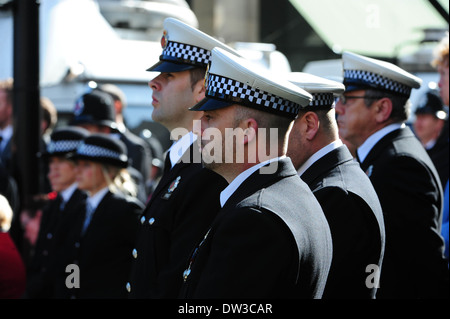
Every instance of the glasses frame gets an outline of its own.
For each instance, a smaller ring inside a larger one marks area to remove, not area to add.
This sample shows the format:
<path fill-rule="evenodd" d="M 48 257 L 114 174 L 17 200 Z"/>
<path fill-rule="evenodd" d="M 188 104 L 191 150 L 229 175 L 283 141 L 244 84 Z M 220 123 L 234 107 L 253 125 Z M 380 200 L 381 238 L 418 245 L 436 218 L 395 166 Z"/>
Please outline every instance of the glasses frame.
<path fill-rule="evenodd" d="M 340 95 L 337 99 L 337 101 L 339 101 L 344 105 L 346 105 L 348 100 L 351 99 L 368 99 L 377 100 L 383 98 L 381 97 L 377 97 L 359 96 L 350 96 Z"/>

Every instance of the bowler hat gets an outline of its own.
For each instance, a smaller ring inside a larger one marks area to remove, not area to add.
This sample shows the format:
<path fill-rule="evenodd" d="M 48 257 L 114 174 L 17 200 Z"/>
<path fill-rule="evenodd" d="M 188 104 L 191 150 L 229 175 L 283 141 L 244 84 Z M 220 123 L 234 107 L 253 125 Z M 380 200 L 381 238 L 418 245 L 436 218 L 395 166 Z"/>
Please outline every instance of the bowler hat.
<path fill-rule="evenodd" d="M 82 159 L 97 162 L 108 164 L 122 168 L 126 168 L 128 164 L 127 150 L 125 145 L 122 141 L 115 139 L 110 135 L 102 133 L 93 133 L 87 137 L 81 142 L 76 151 L 70 156 L 75 159 Z"/>
<path fill-rule="evenodd" d="M 94 91 L 84 94 L 76 101 L 72 119 L 70 123 L 72 125 L 76 125 L 91 124 L 109 127 L 115 131 L 119 128 L 115 120 L 115 111 L 113 98 L 107 93 L 95 89 Z"/>
<path fill-rule="evenodd" d="M 436 90 L 430 90 L 423 95 L 419 101 L 419 103 L 415 111 L 415 115 L 424 114 L 430 114 L 435 116 L 436 118 L 444 120 L 448 118 L 448 112 L 449 114 L 448 107 L 444 106 L 443 102 L 441 98 Z"/>
<path fill-rule="evenodd" d="M 58 156 L 63 157 L 68 155 L 73 152 L 75 152 L 78 146 L 86 136 L 90 135 L 88 131 L 80 127 L 73 126 L 64 127 L 55 129 L 51 135 L 50 140 L 47 146 L 45 151 L 38 155 L 43 158 L 47 158 L 51 156 Z"/>

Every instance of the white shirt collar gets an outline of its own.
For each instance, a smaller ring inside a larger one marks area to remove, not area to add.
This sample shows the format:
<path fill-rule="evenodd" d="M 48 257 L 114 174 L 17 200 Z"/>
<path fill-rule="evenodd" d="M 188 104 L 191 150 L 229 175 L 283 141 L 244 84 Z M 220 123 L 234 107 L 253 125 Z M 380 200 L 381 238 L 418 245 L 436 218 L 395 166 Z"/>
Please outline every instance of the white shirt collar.
<path fill-rule="evenodd" d="M 381 129 L 373 134 L 368 138 L 365 141 L 357 150 L 358 158 L 359 156 L 359 161 L 362 163 L 365 159 L 370 151 L 377 143 L 380 140 L 386 135 L 395 130 L 406 127 L 404 123 L 395 123 L 387 126 Z"/>
<path fill-rule="evenodd" d="M 119 133 L 111 133 L 108 135 L 114 139 L 119 140 L 121 136 L 121 134 Z"/>
<path fill-rule="evenodd" d="M 64 203 L 67 203 L 68 201 L 71 197 L 74 192 L 77 188 L 77 183 L 73 183 L 73 184 L 69 186 L 69 187 L 64 190 L 61 191 L 60 194 Z"/>
<path fill-rule="evenodd" d="M 12 125 L 9 125 L 2 130 L 0 130 L 0 135 L 2 136 L 3 140 L 7 141 L 8 140 L 12 137 L 13 133 L 13 129 Z"/>
<path fill-rule="evenodd" d="M 332 142 L 316 152 L 309 158 L 307 160 L 299 169 L 298 172 L 299 176 L 300 176 L 315 162 L 330 152 L 339 147 L 343 145 L 342 141 L 339 139 L 337 140 Z"/>
<path fill-rule="evenodd" d="M 186 134 L 172 145 L 169 149 L 169 155 L 171 163 L 171 164 L 172 169 L 174 165 L 180 160 L 183 155 L 197 139 L 199 137 L 191 131 L 187 134 Z"/>
<path fill-rule="evenodd" d="M 109 190 L 109 189 L 110 188 L 106 187 L 96 193 L 95 195 L 91 196 L 88 197 L 87 200 L 91 206 L 95 209 L 96 209 L 100 202 Z"/>
<path fill-rule="evenodd" d="M 257 164 L 249 168 L 243 172 L 238 175 L 220 194 L 220 202 L 222 208 L 231 196 L 244 181 L 251 175 L 256 171 L 265 165 L 274 161 L 280 160 L 281 159 L 286 157 L 284 156 L 280 156 L 282 157 L 273 158 Z"/>
<path fill-rule="evenodd" d="M 437 141 L 437 139 L 433 139 L 429 141 L 424 145 L 424 147 L 427 151 L 428 150 L 432 149 L 435 145 Z"/>

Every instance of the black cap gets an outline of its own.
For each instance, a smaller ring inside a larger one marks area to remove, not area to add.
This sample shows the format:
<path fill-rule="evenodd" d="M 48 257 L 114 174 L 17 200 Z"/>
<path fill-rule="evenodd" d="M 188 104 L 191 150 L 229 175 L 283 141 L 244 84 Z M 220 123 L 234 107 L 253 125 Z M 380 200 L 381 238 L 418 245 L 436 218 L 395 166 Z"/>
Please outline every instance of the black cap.
<path fill-rule="evenodd" d="M 437 90 L 430 90 L 423 95 L 419 100 L 418 105 L 415 111 L 415 115 L 424 114 L 429 114 L 433 115 L 437 118 L 444 120 L 448 118 L 448 108 L 444 105 L 442 100 Z"/>
<path fill-rule="evenodd" d="M 125 144 L 121 141 L 112 137 L 111 135 L 102 133 L 93 133 L 84 139 L 77 149 L 76 152 L 71 155 L 72 158 L 77 159 L 83 159 L 108 164 L 122 168 L 126 168 L 128 164 L 127 150 Z"/>
<path fill-rule="evenodd" d="M 107 93 L 95 89 L 94 91 L 84 94 L 76 101 L 73 114 L 74 115 L 70 123 L 72 125 L 92 124 L 109 127 L 114 130 L 118 130 L 118 126 L 115 120 L 115 111 L 113 98 Z"/>
<path fill-rule="evenodd" d="M 89 135 L 88 131 L 80 127 L 72 126 L 58 128 L 53 131 L 50 137 L 50 141 L 47 146 L 45 151 L 39 154 L 40 157 L 47 158 L 53 156 L 58 156 L 63 157 L 71 153 L 76 151 L 77 147 L 81 144 L 82 140 Z"/>

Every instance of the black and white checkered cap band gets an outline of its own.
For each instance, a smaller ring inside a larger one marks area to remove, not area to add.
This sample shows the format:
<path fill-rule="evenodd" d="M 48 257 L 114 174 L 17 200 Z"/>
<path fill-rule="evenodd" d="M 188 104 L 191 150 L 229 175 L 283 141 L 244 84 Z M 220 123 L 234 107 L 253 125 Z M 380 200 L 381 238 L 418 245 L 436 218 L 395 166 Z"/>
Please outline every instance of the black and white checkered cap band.
<path fill-rule="evenodd" d="M 56 141 L 50 141 L 50 142 L 47 147 L 47 151 L 49 154 L 58 153 L 65 153 L 73 151 L 75 151 L 81 142 L 81 140 L 60 140 Z"/>
<path fill-rule="evenodd" d="M 102 158 L 109 158 L 114 159 L 121 160 L 121 154 L 110 150 L 100 146 L 87 144 L 82 143 L 78 148 L 77 150 L 77 154 L 90 157 L 97 158 L 97 157 Z"/>
<path fill-rule="evenodd" d="M 297 115 L 301 107 L 301 105 L 278 96 L 269 93 L 259 89 L 253 88 L 241 82 L 218 75 L 209 73 L 208 75 L 207 88 L 207 96 L 233 103 L 245 105 L 251 107 L 256 107 L 257 109 L 264 110 L 294 117 Z"/>
<path fill-rule="evenodd" d="M 161 58 L 163 60 L 175 61 L 179 63 L 197 65 L 201 67 L 206 67 L 211 59 L 211 51 L 192 45 L 178 42 L 168 41 L 167 46 L 163 50 Z"/>
<path fill-rule="evenodd" d="M 322 106 L 329 107 L 333 105 L 335 100 L 334 95 L 333 93 L 312 93 L 313 99 L 310 103 L 309 106 L 312 107 L 320 107 Z"/>
<path fill-rule="evenodd" d="M 344 71 L 344 82 L 355 83 L 355 81 L 361 82 L 366 85 L 388 91 L 400 94 L 409 96 L 411 92 L 412 88 L 408 86 L 369 71 L 359 70 L 353 70 L 349 69 Z"/>

